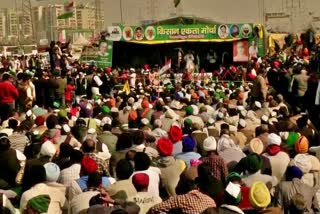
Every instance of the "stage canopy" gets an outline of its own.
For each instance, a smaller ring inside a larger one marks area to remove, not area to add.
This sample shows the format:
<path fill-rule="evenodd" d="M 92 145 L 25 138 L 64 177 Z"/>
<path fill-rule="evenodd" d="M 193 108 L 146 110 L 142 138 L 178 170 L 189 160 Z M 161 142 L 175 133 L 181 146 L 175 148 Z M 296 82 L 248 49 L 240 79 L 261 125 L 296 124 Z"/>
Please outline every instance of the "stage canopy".
<path fill-rule="evenodd" d="M 133 26 L 125 25 L 109 26 L 105 31 L 101 32 L 102 40 L 107 41 L 108 45 L 108 50 L 112 49 L 109 55 L 98 58 L 98 67 L 104 68 L 105 65 L 140 64 L 143 60 L 150 61 L 150 64 L 155 64 L 154 60 L 162 63 L 168 58 L 172 58 L 176 53 L 178 49 L 182 49 L 186 52 L 194 50 L 201 50 L 201 54 L 198 54 L 200 58 L 206 58 L 206 55 L 201 56 L 202 53 L 206 53 L 212 49 L 222 58 L 231 58 L 223 61 L 232 61 L 232 53 L 235 42 L 242 40 L 245 42 L 245 51 L 248 52 L 248 45 L 255 41 L 260 51 L 263 47 L 263 39 L 258 37 L 253 31 L 255 26 L 251 23 L 219 23 L 211 20 L 195 17 L 182 16 L 159 21 L 145 25 Z M 116 56 L 113 59 L 112 55 Z M 228 56 L 224 53 L 227 52 Z"/>

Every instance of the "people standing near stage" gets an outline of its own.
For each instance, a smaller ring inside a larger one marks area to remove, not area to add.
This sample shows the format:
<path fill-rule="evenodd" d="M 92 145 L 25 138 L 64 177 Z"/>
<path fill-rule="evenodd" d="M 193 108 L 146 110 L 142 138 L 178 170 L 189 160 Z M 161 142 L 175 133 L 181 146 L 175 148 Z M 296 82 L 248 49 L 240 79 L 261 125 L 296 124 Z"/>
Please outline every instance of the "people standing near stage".
<path fill-rule="evenodd" d="M 15 99 L 18 98 L 19 94 L 19 93 L 16 87 L 13 85 L 11 76 L 7 73 L 6 73 L 2 75 L 2 80 L 0 83 L 0 98 L 1 120 L 3 121 L 7 119 L 9 117 L 8 116 L 13 109 L 15 109 Z"/>

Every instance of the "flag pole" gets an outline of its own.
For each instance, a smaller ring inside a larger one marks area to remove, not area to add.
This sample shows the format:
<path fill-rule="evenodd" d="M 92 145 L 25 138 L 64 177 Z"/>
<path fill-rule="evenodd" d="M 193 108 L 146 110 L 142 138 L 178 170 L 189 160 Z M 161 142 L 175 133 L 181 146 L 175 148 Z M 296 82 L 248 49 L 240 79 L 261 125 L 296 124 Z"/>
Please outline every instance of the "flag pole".
<path fill-rule="evenodd" d="M 121 24 L 123 24 L 123 17 L 122 4 L 122 0 L 120 0 L 120 14 Z"/>

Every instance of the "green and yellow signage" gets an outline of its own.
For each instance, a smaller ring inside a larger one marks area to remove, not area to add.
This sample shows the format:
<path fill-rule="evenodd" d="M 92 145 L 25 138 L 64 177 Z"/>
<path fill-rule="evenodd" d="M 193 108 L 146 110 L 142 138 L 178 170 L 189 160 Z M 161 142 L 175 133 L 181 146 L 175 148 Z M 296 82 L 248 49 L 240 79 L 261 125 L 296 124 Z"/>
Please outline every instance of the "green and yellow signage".
<path fill-rule="evenodd" d="M 252 37 L 253 24 L 214 24 L 210 25 L 202 24 L 198 24 L 196 25 L 169 25 L 147 26 L 111 26 L 107 28 L 106 33 L 106 39 L 113 41 L 122 41 L 144 43 L 150 44 L 155 43 L 186 41 L 230 41 L 242 39 L 248 39 Z"/>

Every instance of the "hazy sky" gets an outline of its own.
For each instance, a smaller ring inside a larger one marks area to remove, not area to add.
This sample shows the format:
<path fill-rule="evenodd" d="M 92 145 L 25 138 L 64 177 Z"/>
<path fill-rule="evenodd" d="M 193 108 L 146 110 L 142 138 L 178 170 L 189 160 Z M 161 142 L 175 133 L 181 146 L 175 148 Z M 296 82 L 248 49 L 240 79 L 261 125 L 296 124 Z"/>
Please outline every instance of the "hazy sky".
<path fill-rule="evenodd" d="M 192 15 L 204 18 L 212 19 L 221 22 L 258 22 L 257 18 L 261 16 L 261 9 L 259 13 L 259 2 L 265 2 L 265 12 L 282 12 L 283 8 L 287 7 L 293 4 L 296 7 L 304 8 L 309 12 L 313 12 L 316 14 L 320 12 L 320 0 L 181 0 L 181 6 L 183 9 L 183 15 Z M 120 23 L 120 0 L 101 0 L 106 19 L 105 20 L 106 25 L 110 25 L 112 23 Z M 144 11 L 139 10 L 139 4 L 145 3 L 145 2 L 150 0 L 122 0 L 125 9 L 121 12 L 134 20 L 138 13 L 144 13 Z M 0 7 L 13 7 L 15 1 L 17 1 L 20 6 L 22 0 L 0 0 Z M 67 0 L 32 0 L 33 5 L 39 4 L 40 1 L 43 5 L 51 3 L 61 3 Z M 173 0 L 152 0 L 153 1 L 162 2 L 158 4 L 173 6 Z M 168 18 L 169 12 L 165 11 L 160 11 L 156 14 L 162 18 Z M 75 0 L 78 2 L 92 2 L 95 0 Z M 129 19 L 128 22 L 133 21 Z M 152 17 L 146 17 L 147 19 Z"/>

